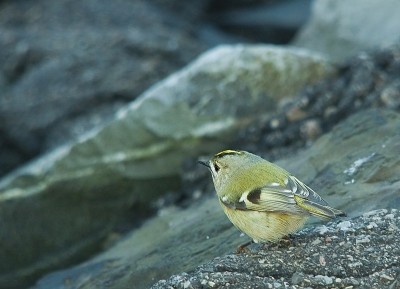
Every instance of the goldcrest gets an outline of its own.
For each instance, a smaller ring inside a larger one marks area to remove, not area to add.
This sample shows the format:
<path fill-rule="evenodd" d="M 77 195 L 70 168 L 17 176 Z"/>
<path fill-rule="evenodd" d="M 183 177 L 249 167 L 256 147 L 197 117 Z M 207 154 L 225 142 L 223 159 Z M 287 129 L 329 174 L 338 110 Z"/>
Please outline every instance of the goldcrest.
<path fill-rule="evenodd" d="M 327 220 L 331 220 L 338 216 L 347 216 L 342 211 L 332 208 L 315 192 L 285 170 L 251 153 L 244 151 L 226 150 L 216 154 L 207 162 L 198 161 L 210 170 L 221 207 L 232 223 L 242 232 L 252 238 L 254 242 L 276 241 L 298 230 L 302 227 L 309 216 L 315 216 Z"/>

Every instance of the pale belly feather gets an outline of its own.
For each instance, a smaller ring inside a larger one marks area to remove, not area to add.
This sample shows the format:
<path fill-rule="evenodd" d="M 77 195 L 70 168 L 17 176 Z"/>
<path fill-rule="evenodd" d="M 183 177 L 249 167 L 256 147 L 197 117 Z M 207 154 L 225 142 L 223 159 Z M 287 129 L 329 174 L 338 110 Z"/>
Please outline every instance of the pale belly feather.
<path fill-rule="evenodd" d="M 287 214 L 268 212 L 264 212 L 245 210 L 239 210 L 227 208 L 225 205 L 221 204 L 222 208 L 232 223 L 242 232 L 252 238 L 255 242 L 272 241 L 272 242 L 277 241 L 283 237 L 300 229 L 304 224 L 308 216 L 304 216 L 292 214 Z"/>

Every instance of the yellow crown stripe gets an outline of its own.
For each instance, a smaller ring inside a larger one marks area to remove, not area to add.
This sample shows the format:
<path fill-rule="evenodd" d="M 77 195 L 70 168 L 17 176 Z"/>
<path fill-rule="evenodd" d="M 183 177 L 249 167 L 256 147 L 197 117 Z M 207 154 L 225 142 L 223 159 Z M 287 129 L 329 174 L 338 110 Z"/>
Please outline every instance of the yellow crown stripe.
<path fill-rule="evenodd" d="M 239 155 L 243 153 L 241 151 L 231 150 L 225 150 L 223 151 L 222 151 L 216 154 L 215 157 L 219 157 L 218 158 L 222 157 L 226 155 Z"/>

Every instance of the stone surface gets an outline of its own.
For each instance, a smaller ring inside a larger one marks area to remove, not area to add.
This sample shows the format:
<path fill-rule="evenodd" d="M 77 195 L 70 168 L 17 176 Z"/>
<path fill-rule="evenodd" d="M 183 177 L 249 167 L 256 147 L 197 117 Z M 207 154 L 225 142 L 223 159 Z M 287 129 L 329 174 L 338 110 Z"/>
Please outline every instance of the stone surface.
<path fill-rule="evenodd" d="M 398 256 L 398 246 L 388 250 L 390 257 L 384 258 L 375 268 L 370 250 L 375 250 L 379 256 L 387 244 L 394 244 L 388 238 L 380 238 L 380 233 L 396 240 L 398 232 L 399 213 L 384 211 L 370 214 L 368 218 L 342 219 L 333 224 L 307 229 L 295 237 L 294 248 L 277 252 L 272 244 L 267 251 L 258 251 L 254 257 L 222 255 L 234 251 L 237 245 L 247 242 L 249 237 L 239 237 L 239 233 L 222 212 L 215 196 L 182 210 L 163 210 L 162 214 L 136 231 L 114 247 L 78 267 L 45 276 L 37 285 L 36 289 L 56 288 L 66 285 L 62 281 L 68 277 L 71 282 L 66 288 L 73 288 L 87 275 L 83 288 L 95 288 L 112 282 L 113 286 L 124 287 L 147 288 L 158 279 L 165 279 L 173 272 L 191 272 L 190 275 L 179 275 L 158 283 L 155 288 L 171 285 L 176 288 L 197 278 L 193 288 L 201 288 L 199 284 L 212 287 L 212 283 L 201 283 L 205 278 L 221 287 L 223 281 L 245 287 L 255 284 L 278 282 L 280 286 L 290 282 L 297 268 L 302 275 L 295 278 L 295 283 L 304 286 L 327 286 L 331 279 L 341 278 L 346 287 L 352 282 L 366 282 L 370 273 L 383 274 L 386 263 L 395 266 L 399 260 L 390 261 L 392 256 Z M 311 146 L 294 157 L 276 162 L 313 188 L 332 206 L 343 210 L 351 216 L 358 216 L 372 209 L 387 208 L 398 208 L 400 201 L 400 178 L 398 174 L 400 135 L 400 114 L 389 110 L 369 110 L 360 112 L 345 120 Z M 363 272 L 359 259 L 366 258 L 361 264 L 370 264 Z M 216 257 L 213 262 L 194 269 L 199 265 Z M 333 244 L 331 253 L 338 255 L 328 255 L 326 249 Z M 321 270 L 313 271 L 317 263 Z M 389 270 L 387 276 L 393 276 L 394 272 Z M 314 218 L 308 225 L 315 224 Z M 378 280 L 373 276 L 368 280 Z M 355 254 L 355 248 L 361 253 Z"/>
<path fill-rule="evenodd" d="M 355 216 L 367 211 L 379 208 L 400 208 L 400 178 L 397 172 L 400 168 L 400 159 L 397 152 L 400 151 L 400 113 L 389 110 L 379 110 L 371 109 L 353 115 L 338 125 L 329 133 L 319 138 L 311 148 L 290 159 L 279 161 L 277 163 L 288 170 L 328 199 L 333 199 L 329 203 L 335 207 L 339 207 L 351 216 Z"/>
<path fill-rule="evenodd" d="M 190 5 L 179 3 L 180 11 L 172 9 L 173 1 L 138 1 L 120 0 L 110 5 L 109 1 L 99 0 L 64 0 L 60 1 L 42 0 L 31 1 L 1 1 L 0 10 L 0 176 L 28 160 L 74 139 L 92 127 L 110 120 L 116 111 L 131 101 L 153 84 L 184 66 L 208 48 L 193 33 L 196 23 L 195 19 L 201 14 L 207 1 L 191 1 Z"/>
<path fill-rule="evenodd" d="M 400 13 L 400 7 L 397 0 L 393 0 L 385 1 L 385 5 L 378 1 L 372 0 L 341 1 L 333 0 L 318 0 L 313 3 L 312 17 L 300 32 L 297 37 L 293 42 L 294 45 L 317 51 L 326 55 L 338 61 L 342 61 L 361 50 L 369 50 L 384 46 L 395 44 L 400 41 L 400 20 L 398 16 Z"/>
<path fill-rule="evenodd" d="M 288 154 L 311 143 L 322 134 L 331 130 L 334 125 L 356 112 L 373 107 L 382 107 L 398 110 L 400 106 L 400 45 L 395 45 L 368 53 L 360 53 L 339 66 L 340 73 L 335 77 L 320 81 L 317 85 L 309 86 L 302 90 L 298 96 L 291 101 L 285 101 L 273 115 L 265 119 L 259 119 L 251 123 L 238 133 L 238 146 L 245 150 L 256 152 L 271 160 L 286 158 Z"/>
<path fill-rule="evenodd" d="M 77 267 L 49 274 L 38 282 L 35 288 L 58 288 L 65 286 L 64 281 L 67 276 L 70 282 L 65 288 L 73 288 L 79 284 L 81 289 L 96 288 L 109 284 L 117 288 L 148 288 L 159 279 L 167 277 L 178 270 L 193 270 L 193 264 L 200 264 L 206 262 L 216 256 L 228 253 L 242 243 L 247 241 L 246 237 L 239 237 L 240 233 L 233 227 L 220 208 L 218 202 L 213 198 L 203 201 L 189 211 L 177 211 L 173 209 L 148 222 L 141 228 L 117 244 L 112 249 Z M 220 241 L 225 238 L 225 242 Z M 81 282 L 84 277 L 85 281 Z"/>
<path fill-rule="evenodd" d="M 338 227 L 338 223 L 330 223 L 324 233 L 320 233 L 318 228 L 305 230 L 293 236 L 293 243 L 263 246 L 256 246 L 250 254 L 230 255 L 223 256 L 196 268 L 193 272 L 174 275 L 166 280 L 162 280 L 153 285 L 151 289 L 172 288 L 334 288 L 399 288 L 400 245 L 395 240 L 400 237 L 400 215 L 398 209 L 373 211 L 356 218 L 350 220 L 350 229 L 345 231 Z M 368 227 L 370 223 L 378 221 L 379 225 L 372 229 Z M 365 240 L 367 235 L 370 239 L 360 245 L 359 240 Z M 310 244 L 310 240 L 319 241 L 318 244 Z"/>
<path fill-rule="evenodd" d="M 179 175 L 183 158 L 220 150 L 232 140 L 233 133 L 248 120 L 259 114 L 267 114 L 276 108 L 276 102 L 283 97 L 293 97 L 306 83 L 313 83 L 322 77 L 333 74 L 336 70 L 324 59 L 300 49 L 283 48 L 272 46 L 238 46 L 219 47 L 203 55 L 190 65 L 149 89 L 128 106 L 119 110 L 114 119 L 108 123 L 80 136 L 77 141 L 61 147 L 2 179 L 0 183 L 0 219 L 11 220 L 1 224 L 3 264 L 1 268 L 0 284 L 32 278 L 47 269 L 65 265 L 79 258 L 84 258 L 98 249 L 99 241 L 105 238 L 116 223 L 133 218 L 129 214 L 133 209 L 135 220 L 145 213 L 151 201 L 167 190 L 175 189 L 180 185 Z"/>

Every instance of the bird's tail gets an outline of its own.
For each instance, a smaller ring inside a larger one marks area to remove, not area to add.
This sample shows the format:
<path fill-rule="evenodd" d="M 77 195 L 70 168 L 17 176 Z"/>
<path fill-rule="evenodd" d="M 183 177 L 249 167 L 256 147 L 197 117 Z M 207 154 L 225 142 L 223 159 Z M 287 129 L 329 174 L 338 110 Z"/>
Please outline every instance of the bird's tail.
<path fill-rule="evenodd" d="M 332 220 L 337 217 L 347 217 L 346 213 L 343 212 L 339 210 L 323 205 L 315 203 L 303 198 L 295 196 L 296 202 L 300 207 L 308 211 L 311 215 L 327 220 Z"/>

